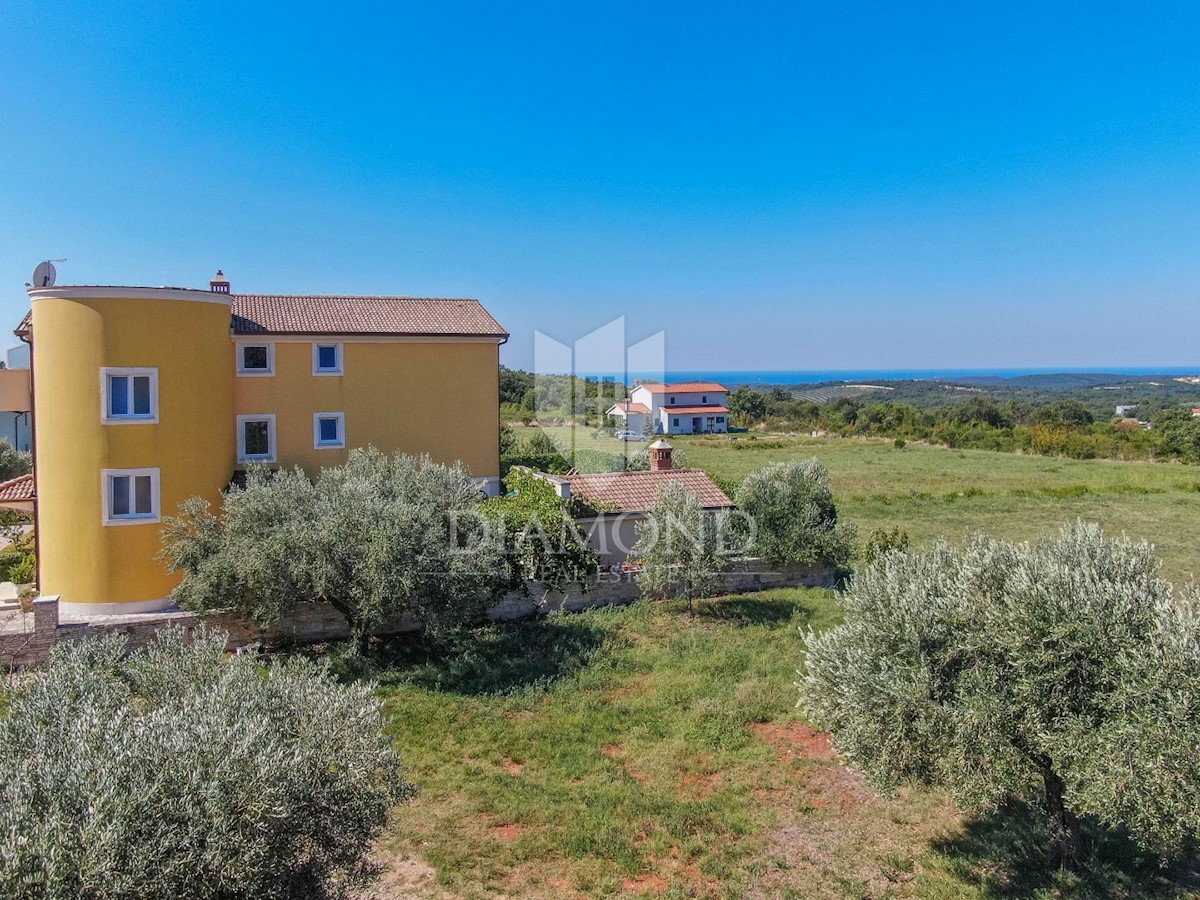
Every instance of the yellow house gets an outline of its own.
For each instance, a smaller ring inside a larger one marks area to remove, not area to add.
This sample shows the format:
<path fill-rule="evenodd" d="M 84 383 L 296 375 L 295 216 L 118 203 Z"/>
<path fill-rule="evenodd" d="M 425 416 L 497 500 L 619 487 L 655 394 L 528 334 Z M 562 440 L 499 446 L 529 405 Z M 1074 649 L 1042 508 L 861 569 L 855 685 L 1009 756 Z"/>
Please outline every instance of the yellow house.
<path fill-rule="evenodd" d="M 158 560 L 161 519 L 192 495 L 217 503 L 236 470 L 255 460 L 282 467 L 300 465 L 310 474 L 344 461 L 351 447 L 372 445 L 382 450 L 430 455 L 436 462 L 463 462 L 489 495 L 499 488 L 498 403 L 498 348 L 509 336 L 477 300 L 233 294 L 220 272 L 207 289 L 75 286 L 29 287 L 32 311 L 17 333 L 31 344 L 40 591 L 60 598 L 60 610 L 67 615 L 127 614 L 164 608 L 177 581 Z"/>

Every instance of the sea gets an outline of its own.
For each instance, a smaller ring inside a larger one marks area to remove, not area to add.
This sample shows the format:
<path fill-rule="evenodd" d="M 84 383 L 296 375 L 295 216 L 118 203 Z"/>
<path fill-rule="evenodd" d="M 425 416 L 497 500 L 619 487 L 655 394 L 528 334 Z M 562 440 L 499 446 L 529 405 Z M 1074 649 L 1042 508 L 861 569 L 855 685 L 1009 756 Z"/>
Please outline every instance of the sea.
<path fill-rule="evenodd" d="M 834 382 L 868 383 L 878 381 L 917 380 L 955 380 L 965 378 L 1009 378 L 1035 375 L 1098 374 L 1137 377 L 1158 376 L 1175 377 L 1200 375 L 1200 364 L 1193 366 L 1124 366 L 997 368 L 922 368 L 900 369 L 756 370 L 680 370 L 667 372 L 665 377 L 668 382 L 691 381 L 716 381 L 726 385 L 783 385 Z M 656 380 L 665 376 L 645 373 L 628 373 L 628 380 Z"/>

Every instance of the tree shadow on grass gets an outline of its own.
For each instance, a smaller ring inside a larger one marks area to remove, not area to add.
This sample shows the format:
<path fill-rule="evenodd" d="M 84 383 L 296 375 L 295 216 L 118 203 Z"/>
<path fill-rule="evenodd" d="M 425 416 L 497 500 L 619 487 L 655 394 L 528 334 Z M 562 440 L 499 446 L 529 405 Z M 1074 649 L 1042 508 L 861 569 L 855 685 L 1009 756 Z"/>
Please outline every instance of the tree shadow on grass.
<path fill-rule="evenodd" d="M 458 629 L 438 635 L 408 634 L 386 638 L 368 657 L 345 656 L 336 661 L 335 670 L 345 678 L 371 678 L 388 687 L 407 685 L 427 690 L 468 696 L 513 694 L 522 691 L 544 689 L 588 666 L 612 635 L 614 629 L 592 619 L 555 617 Z"/>
<path fill-rule="evenodd" d="M 1084 828 L 1089 855 L 1083 873 L 1074 876 L 1051 866 L 1048 851 L 1048 833 L 1041 809 L 1016 800 L 991 813 L 967 821 L 961 833 L 934 843 L 932 848 L 949 859 L 952 871 L 963 881 L 977 887 L 986 897 L 1005 898 L 1077 897 L 1122 900 L 1129 898 L 1177 898 L 1194 895 L 1200 884 L 1200 870 L 1195 859 L 1180 860 L 1164 865 L 1137 847 L 1125 834 L 1091 822 Z"/>
<path fill-rule="evenodd" d="M 795 601 L 741 595 L 733 597 L 723 597 L 708 601 L 697 601 L 696 618 L 715 621 L 740 627 L 752 626 L 777 626 L 791 622 L 798 612 L 803 613 L 808 612 L 802 604 Z"/>

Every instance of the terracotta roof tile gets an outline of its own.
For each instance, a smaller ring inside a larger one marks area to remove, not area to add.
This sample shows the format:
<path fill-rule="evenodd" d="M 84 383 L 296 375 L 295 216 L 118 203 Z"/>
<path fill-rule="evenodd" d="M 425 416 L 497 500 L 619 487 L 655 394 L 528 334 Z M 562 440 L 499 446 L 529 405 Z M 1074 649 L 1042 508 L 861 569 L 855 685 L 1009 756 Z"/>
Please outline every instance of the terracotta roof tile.
<path fill-rule="evenodd" d="M 615 404 L 615 407 L 621 408 L 625 413 L 642 414 L 650 414 L 650 409 L 643 404 L 626 400 Z"/>
<path fill-rule="evenodd" d="M 702 506 L 706 508 L 732 507 L 733 503 L 717 485 L 702 470 L 691 468 L 592 474 L 578 474 L 567 476 L 571 486 L 572 494 L 597 504 L 614 507 L 624 512 L 645 511 L 651 508 L 664 484 L 670 481 L 680 482 L 687 490 L 698 495 Z"/>
<path fill-rule="evenodd" d="M 716 392 L 727 392 L 727 388 L 717 382 L 695 381 L 666 384 L 651 382 L 646 382 L 635 386 L 648 389 L 652 394 L 701 392 L 707 391 Z"/>
<path fill-rule="evenodd" d="M 30 333 L 32 324 L 32 309 L 26 313 L 17 327 L 14 331 L 14 334 L 18 336 L 26 336 Z"/>
<path fill-rule="evenodd" d="M 4 482 L 0 483 L 0 502 L 9 502 L 30 501 L 34 499 L 34 480 L 32 474 L 25 474 Z"/>
<path fill-rule="evenodd" d="M 234 294 L 232 298 L 233 333 L 238 335 L 257 334 L 391 334 L 507 337 L 507 333 L 477 300 L 399 297 L 341 296 L 294 296 Z"/>

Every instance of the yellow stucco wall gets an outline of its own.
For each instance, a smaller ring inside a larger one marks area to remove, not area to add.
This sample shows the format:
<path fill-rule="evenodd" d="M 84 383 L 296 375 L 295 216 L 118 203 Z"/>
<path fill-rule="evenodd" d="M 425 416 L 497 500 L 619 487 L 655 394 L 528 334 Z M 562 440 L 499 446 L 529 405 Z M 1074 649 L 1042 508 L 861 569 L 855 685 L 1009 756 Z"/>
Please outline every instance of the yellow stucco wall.
<path fill-rule="evenodd" d="M 433 460 L 449 464 L 462 460 L 476 477 L 491 477 L 499 475 L 498 422 L 498 346 L 496 342 L 357 341 L 343 338 L 342 376 L 312 374 L 312 340 L 298 341 L 264 338 L 256 343 L 274 342 L 275 375 L 234 377 L 234 415 L 274 414 L 276 418 L 278 466 L 300 465 L 312 475 L 323 467 L 343 463 L 350 448 L 372 445 L 386 452 L 429 453 Z M 313 416 L 317 412 L 345 414 L 346 449 L 314 449 Z"/>
<path fill-rule="evenodd" d="M 161 514 L 172 515 L 180 502 L 196 494 L 217 502 L 235 463 L 232 401 L 233 350 L 229 335 L 229 303 L 156 298 L 152 289 L 133 289 L 128 296 L 74 299 L 33 297 L 35 414 L 41 593 L 59 595 L 63 603 L 149 604 L 166 598 L 176 581 L 156 559 L 161 546 L 160 523 L 103 525 L 101 472 L 105 469 L 151 467 L 160 468 Z M 102 425 L 102 367 L 156 367 L 158 371 L 159 423 Z"/>

